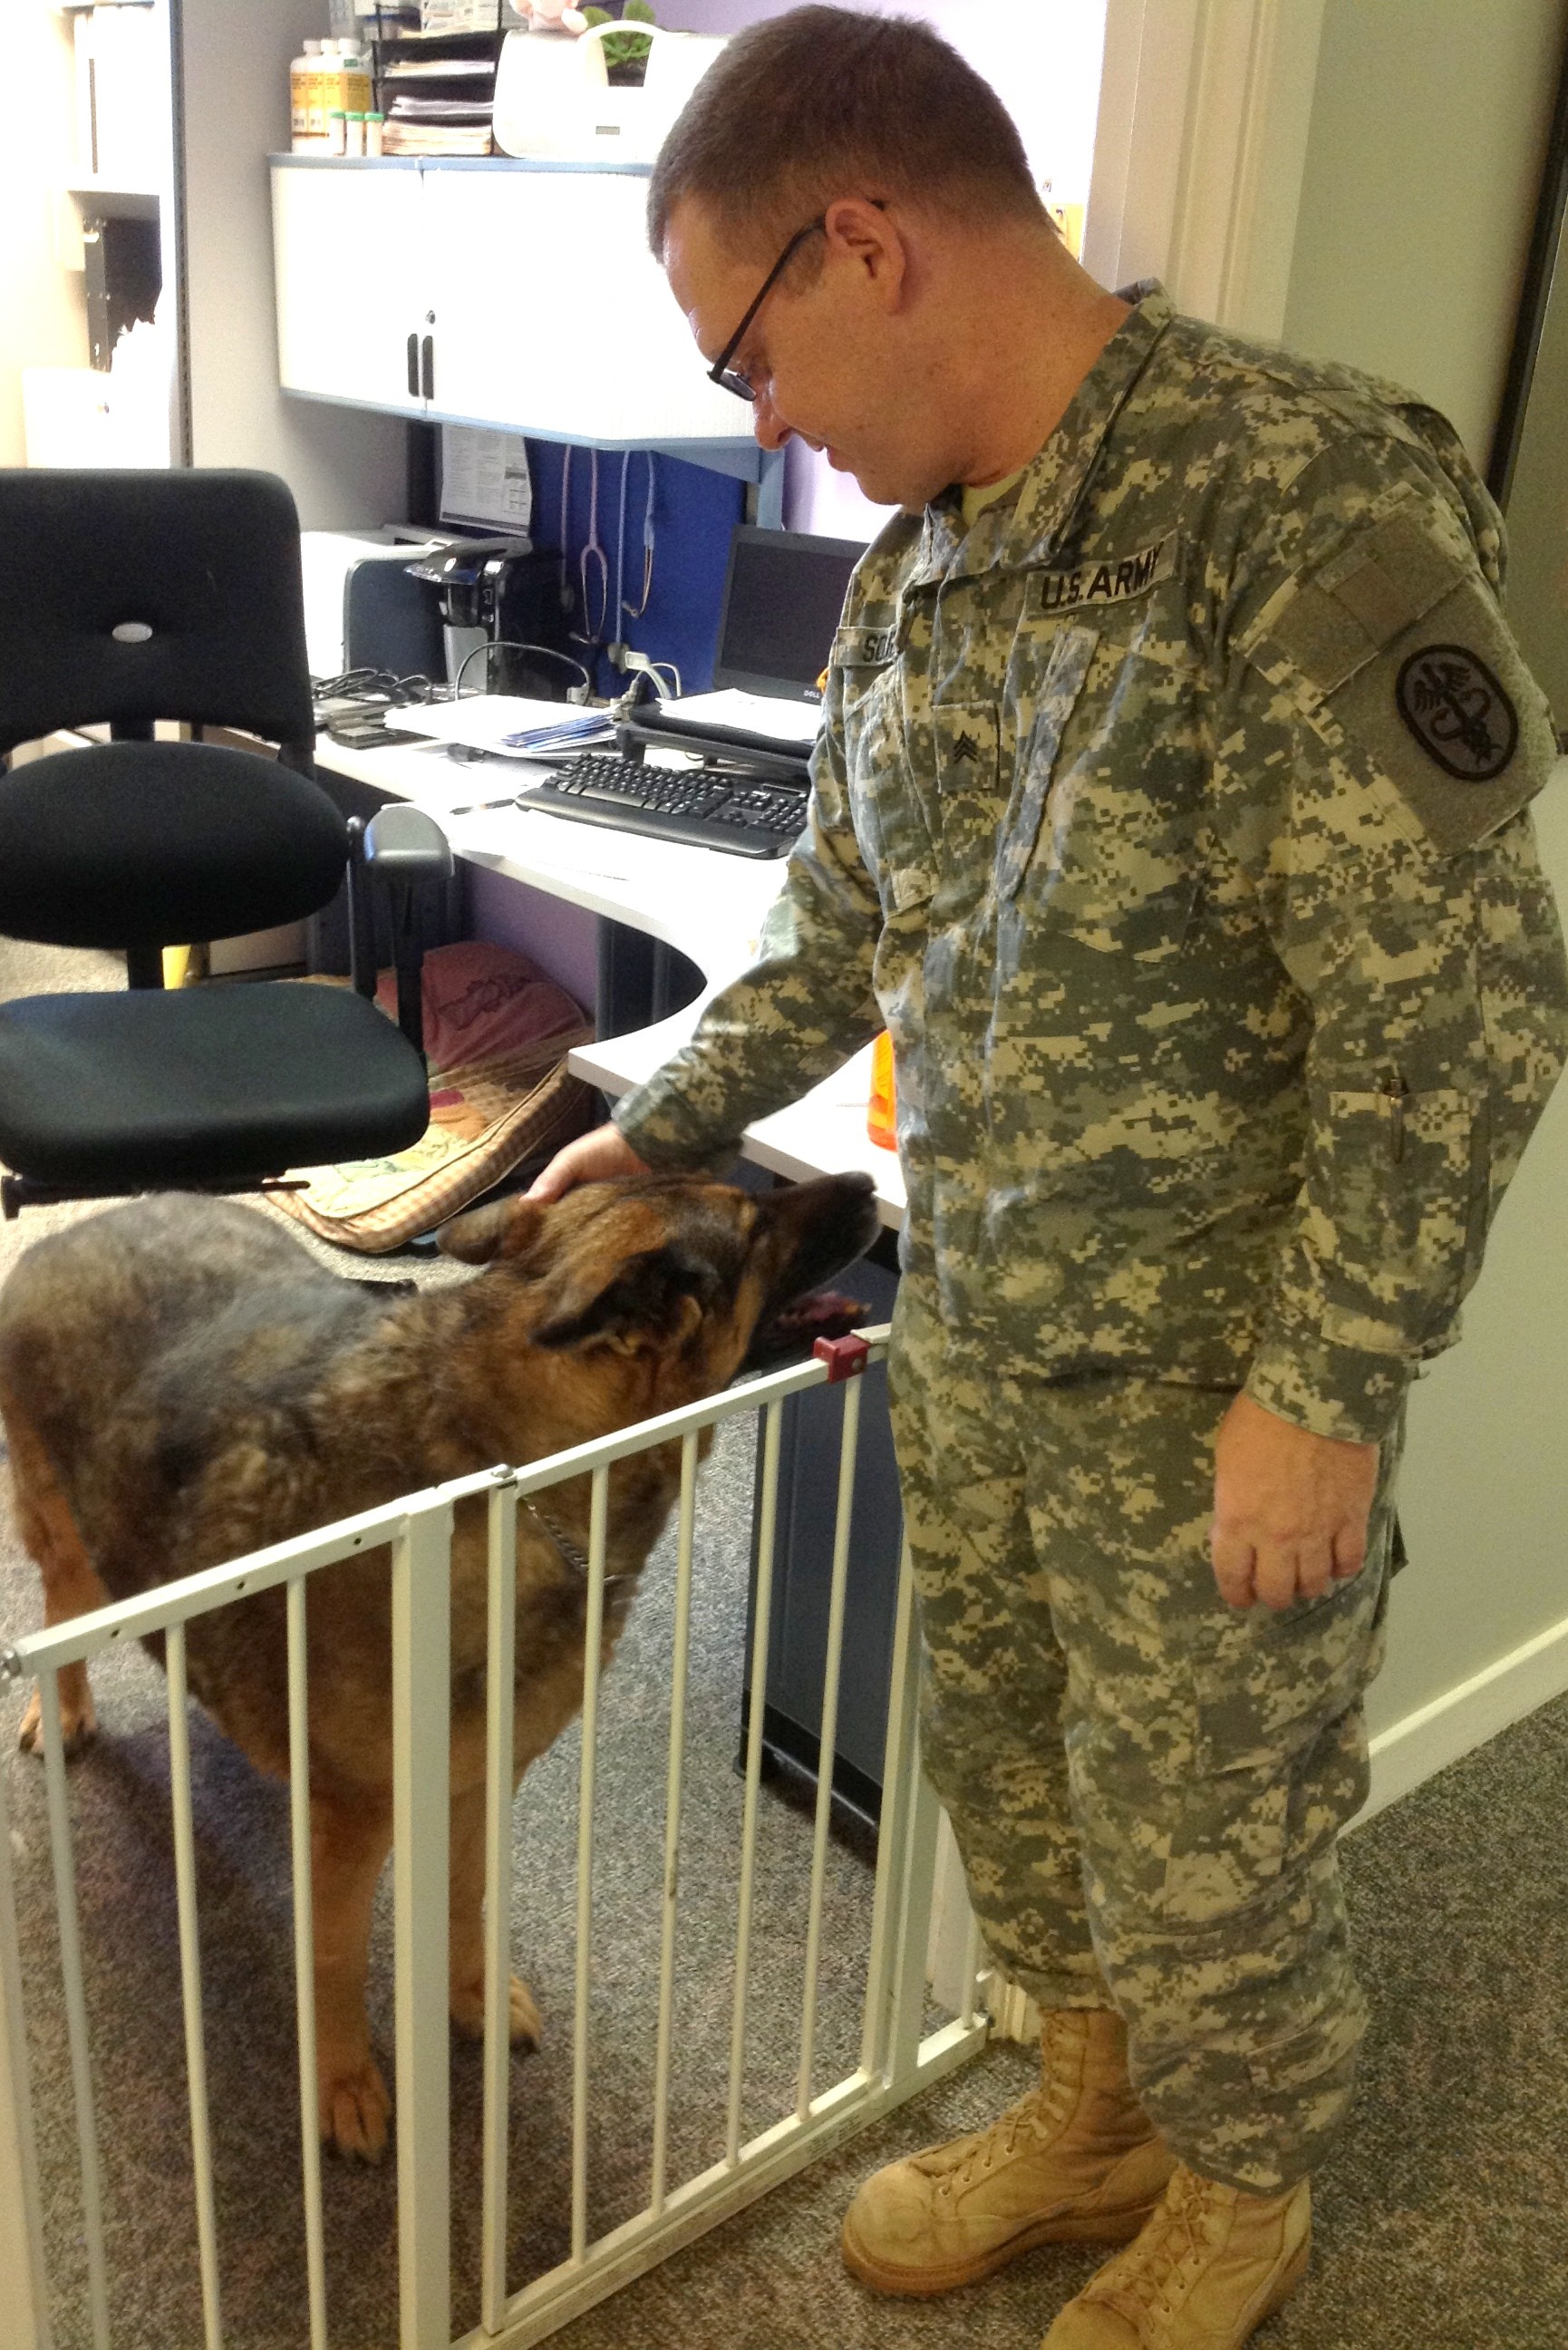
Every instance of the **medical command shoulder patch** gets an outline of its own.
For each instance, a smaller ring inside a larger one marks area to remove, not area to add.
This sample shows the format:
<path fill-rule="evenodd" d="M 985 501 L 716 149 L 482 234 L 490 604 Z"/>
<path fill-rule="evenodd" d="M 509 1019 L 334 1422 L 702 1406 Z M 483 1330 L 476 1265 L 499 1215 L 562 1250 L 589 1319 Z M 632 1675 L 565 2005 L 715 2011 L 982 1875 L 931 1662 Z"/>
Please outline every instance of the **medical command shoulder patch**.
<path fill-rule="evenodd" d="M 1425 751 L 1449 775 L 1463 782 L 1485 783 L 1501 775 L 1512 758 L 1520 737 L 1516 707 L 1492 671 L 1469 647 L 1435 642 L 1407 656 L 1397 671 L 1394 699 L 1402 722 Z"/>

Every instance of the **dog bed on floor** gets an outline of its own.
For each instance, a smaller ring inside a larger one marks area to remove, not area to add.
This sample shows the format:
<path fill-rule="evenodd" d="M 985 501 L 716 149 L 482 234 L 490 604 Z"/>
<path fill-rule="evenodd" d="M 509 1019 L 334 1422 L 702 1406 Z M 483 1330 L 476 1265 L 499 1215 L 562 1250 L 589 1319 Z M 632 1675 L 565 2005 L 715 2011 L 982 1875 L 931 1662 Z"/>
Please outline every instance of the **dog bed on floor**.
<path fill-rule="evenodd" d="M 327 1240 L 366 1254 L 389 1252 L 460 1212 L 526 1159 L 557 1149 L 591 1123 L 593 1091 L 565 1070 L 566 1054 L 594 1037 L 593 1024 L 575 1000 L 520 952 L 482 941 L 466 941 L 427 951 L 422 966 L 422 1003 L 431 1122 L 418 1145 L 389 1157 L 294 1171 L 306 1189 L 273 1192 L 275 1203 Z M 376 1002 L 388 1017 L 396 1017 L 395 975 L 380 973 Z"/>

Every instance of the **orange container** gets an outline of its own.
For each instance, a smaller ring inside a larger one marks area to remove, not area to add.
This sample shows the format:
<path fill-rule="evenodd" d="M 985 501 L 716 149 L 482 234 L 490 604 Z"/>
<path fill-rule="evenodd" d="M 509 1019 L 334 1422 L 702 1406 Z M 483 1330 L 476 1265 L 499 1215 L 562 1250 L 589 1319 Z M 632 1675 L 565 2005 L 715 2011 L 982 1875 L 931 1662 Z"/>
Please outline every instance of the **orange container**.
<path fill-rule="evenodd" d="M 874 1041 L 872 1061 L 872 1079 L 867 1115 L 867 1134 L 874 1143 L 889 1149 L 897 1149 L 895 1078 L 891 1038 L 885 1030 Z"/>

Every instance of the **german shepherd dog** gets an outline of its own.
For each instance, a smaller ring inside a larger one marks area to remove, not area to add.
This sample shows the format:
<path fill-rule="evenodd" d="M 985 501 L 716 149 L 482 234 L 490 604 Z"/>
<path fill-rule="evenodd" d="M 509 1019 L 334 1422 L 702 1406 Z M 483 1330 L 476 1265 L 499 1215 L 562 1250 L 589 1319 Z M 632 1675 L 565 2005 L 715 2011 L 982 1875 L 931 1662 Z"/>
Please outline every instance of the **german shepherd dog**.
<path fill-rule="evenodd" d="M 420 1293 L 341 1278 L 257 1210 L 193 1195 L 151 1197 L 88 1219 L 27 1250 L 0 1294 L 0 1391 L 21 1537 L 40 1571 L 49 1625 L 434 1484 L 500 1463 L 523 1464 L 717 1392 L 733 1377 L 768 1318 L 861 1254 L 876 1232 L 868 1177 L 848 1174 L 760 1195 L 684 1177 L 584 1185 L 547 1207 L 517 1197 L 460 1217 L 439 1236 L 445 1253 L 484 1269 L 469 1281 Z M 364 2000 L 371 1899 L 392 1839 L 389 1549 L 385 1546 L 309 1575 L 306 1611 L 316 1998 L 322 2136 L 345 2156 L 376 2161 L 387 2144 L 389 2095 L 370 2051 Z M 452 1554 L 450 2005 L 460 2030 L 482 2029 L 487 1510 L 483 1496 L 458 1504 Z M 518 1511 L 514 1784 L 578 1710 L 582 1693 L 588 1479 L 578 1477 Z M 288 1775 L 286 1597 L 280 1586 L 189 1620 L 190 1685 L 221 1728 L 265 1773 Z M 616 1464 L 610 1482 L 603 1656 L 614 1649 L 639 1573 L 667 1520 L 680 1481 L 675 1441 Z M 71 1752 L 96 1729 L 85 1665 L 60 1671 L 63 1742 Z M 526 1987 L 511 1981 L 512 2037 L 537 2043 L 539 2019 Z M 20 1731 L 24 1747 L 42 1747 L 36 1692 Z"/>

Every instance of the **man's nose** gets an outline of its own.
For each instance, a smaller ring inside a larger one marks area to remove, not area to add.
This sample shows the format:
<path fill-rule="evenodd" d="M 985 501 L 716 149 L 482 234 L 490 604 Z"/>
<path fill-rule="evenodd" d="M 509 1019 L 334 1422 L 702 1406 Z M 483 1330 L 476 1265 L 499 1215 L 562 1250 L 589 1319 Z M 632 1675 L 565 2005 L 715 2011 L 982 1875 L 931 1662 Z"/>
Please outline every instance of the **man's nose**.
<path fill-rule="evenodd" d="M 783 449 L 794 435 L 794 429 L 783 420 L 774 404 L 768 391 L 759 392 L 753 404 L 753 432 L 757 442 L 765 451 L 775 452 Z"/>

